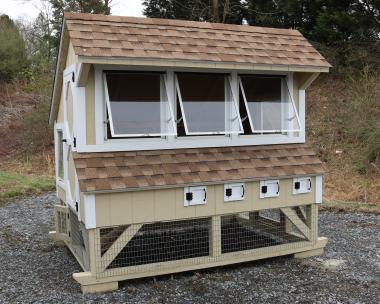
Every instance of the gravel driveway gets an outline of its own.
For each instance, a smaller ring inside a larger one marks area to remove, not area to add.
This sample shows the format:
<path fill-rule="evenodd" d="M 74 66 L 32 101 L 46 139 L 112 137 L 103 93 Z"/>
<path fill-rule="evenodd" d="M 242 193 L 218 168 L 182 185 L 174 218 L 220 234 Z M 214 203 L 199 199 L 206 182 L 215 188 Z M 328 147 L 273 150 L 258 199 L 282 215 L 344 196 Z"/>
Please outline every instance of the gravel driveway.
<path fill-rule="evenodd" d="M 78 284 L 71 278 L 71 274 L 80 271 L 80 267 L 64 248 L 56 247 L 48 237 L 48 231 L 52 229 L 52 215 L 55 196 L 52 192 L 38 197 L 19 200 L 0 207 L 0 303 L 372 303 L 379 303 L 380 299 L 380 215 L 322 212 L 320 218 L 320 235 L 327 236 L 330 240 L 324 256 L 300 260 L 285 257 L 201 271 L 131 281 L 123 283 L 118 291 L 101 295 L 82 295 Z"/>

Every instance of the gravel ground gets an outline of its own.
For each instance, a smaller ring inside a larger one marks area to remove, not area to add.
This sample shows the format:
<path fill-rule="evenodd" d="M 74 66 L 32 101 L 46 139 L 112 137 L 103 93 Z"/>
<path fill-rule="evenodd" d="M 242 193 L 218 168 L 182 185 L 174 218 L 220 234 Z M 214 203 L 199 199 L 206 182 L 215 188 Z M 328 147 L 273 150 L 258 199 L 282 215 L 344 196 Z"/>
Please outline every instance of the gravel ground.
<path fill-rule="evenodd" d="M 380 215 L 322 212 L 320 218 L 320 234 L 330 239 L 324 256 L 300 260 L 285 257 L 201 271 L 124 282 L 118 291 L 101 295 L 82 295 L 79 286 L 71 277 L 72 273 L 80 271 L 80 267 L 66 249 L 55 246 L 48 236 L 48 232 L 52 227 L 52 215 L 55 196 L 52 192 L 38 197 L 19 200 L 0 207 L 0 303 L 231 303 L 380 303 L 380 297 Z"/>

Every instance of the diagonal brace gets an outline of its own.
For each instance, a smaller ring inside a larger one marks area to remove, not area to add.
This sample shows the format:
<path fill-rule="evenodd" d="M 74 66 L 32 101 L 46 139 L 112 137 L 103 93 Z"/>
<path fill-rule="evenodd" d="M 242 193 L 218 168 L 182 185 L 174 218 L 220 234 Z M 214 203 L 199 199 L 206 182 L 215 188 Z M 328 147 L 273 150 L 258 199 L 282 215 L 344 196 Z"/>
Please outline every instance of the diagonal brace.
<path fill-rule="evenodd" d="M 110 247 L 103 255 L 101 259 L 101 264 L 104 272 L 107 268 L 112 262 L 128 243 L 135 235 L 143 225 L 144 224 L 133 224 L 124 230 L 124 231 L 115 241 Z"/>
<path fill-rule="evenodd" d="M 298 216 L 296 212 L 296 211 L 291 208 L 287 207 L 283 208 L 280 208 L 280 209 L 285 215 L 301 232 L 309 241 L 311 237 L 311 230 Z"/>

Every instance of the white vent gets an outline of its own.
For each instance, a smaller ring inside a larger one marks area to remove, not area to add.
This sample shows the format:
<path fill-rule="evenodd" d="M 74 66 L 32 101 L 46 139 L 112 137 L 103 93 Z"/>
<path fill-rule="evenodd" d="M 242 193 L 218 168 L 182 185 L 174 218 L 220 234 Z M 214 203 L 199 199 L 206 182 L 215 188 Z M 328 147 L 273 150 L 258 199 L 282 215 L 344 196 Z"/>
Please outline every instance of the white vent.
<path fill-rule="evenodd" d="M 280 187 L 279 180 L 268 180 L 264 181 L 260 181 L 260 198 L 277 197 L 279 196 L 280 191 Z"/>
<path fill-rule="evenodd" d="M 207 187 L 205 186 L 196 186 L 194 187 L 185 187 L 184 190 L 184 206 L 200 205 L 208 203 L 207 202 Z"/>
<path fill-rule="evenodd" d="M 244 200 L 245 194 L 245 184 L 243 183 L 235 183 L 231 184 L 225 184 L 224 187 L 224 200 L 225 202 L 236 201 Z"/>
<path fill-rule="evenodd" d="M 299 194 L 312 192 L 311 191 L 312 186 L 311 177 L 296 177 L 298 178 L 293 178 L 293 194 Z"/>

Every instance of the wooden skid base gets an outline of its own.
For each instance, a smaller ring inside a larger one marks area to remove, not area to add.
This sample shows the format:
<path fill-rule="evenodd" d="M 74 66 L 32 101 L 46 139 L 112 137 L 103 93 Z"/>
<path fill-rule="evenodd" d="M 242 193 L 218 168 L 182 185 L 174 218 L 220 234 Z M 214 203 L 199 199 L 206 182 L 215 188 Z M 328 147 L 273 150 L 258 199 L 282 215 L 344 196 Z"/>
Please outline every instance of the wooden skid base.
<path fill-rule="evenodd" d="M 299 259 L 307 258 L 309 257 L 322 255 L 324 252 L 324 247 L 326 246 L 328 239 L 324 237 L 321 237 L 317 240 L 324 243 L 324 246 L 320 248 L 313 249 L 308 251 L 299 252 L 294 254 L 294 258 Z"/>
<path fill-rule="evenodd" d="M 152 270 L 148 270 L 121 275 L 98 277 L 90 272 L 73 273 L 73 278 L 79 283 L 81 284 L 82 292 L 85 293 L 91 293 L 111 291 L 118 289 L 118 282 L 138 278 L 155 276 L 173 273 L 197 270 L 206 268 L 210 268 L 220 266 L 263 259 L 278 256 L 293 254 L 297 259 L 324 253 L 322 252 L 327 243 L 327 238 L 323 237 L 319 237 L 313 247 L 295 248 L 285 250 L 262 253 L 259 249 L 256 254 L 252 254 L 232 255 L 226 254 L 225 257 L 215 261 L 207 263 L 176 265 L 176 267 L 170 268 L 153 268 Z"/>
<path fill-rule="evenodd" d="M 57 231 L 49 231 L 49 236 L 54 242 L 57 246 L 65 246 L 65 242 L 61 239 L 58 236 L 56 232 Z"/>

